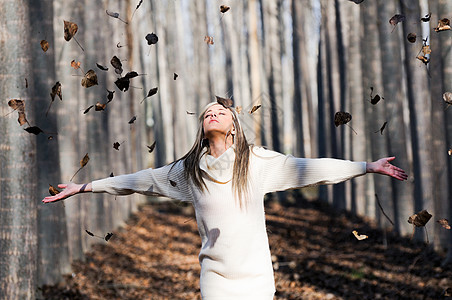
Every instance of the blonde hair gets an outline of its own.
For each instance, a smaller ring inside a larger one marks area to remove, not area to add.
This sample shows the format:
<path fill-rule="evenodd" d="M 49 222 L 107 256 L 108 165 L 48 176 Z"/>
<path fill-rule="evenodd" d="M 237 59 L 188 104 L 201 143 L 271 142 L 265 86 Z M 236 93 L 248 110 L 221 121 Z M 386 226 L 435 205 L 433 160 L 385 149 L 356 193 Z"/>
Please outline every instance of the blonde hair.
<path fill-rule="evenodd" d="M 226 107 L 222 104 L 217 102 L 212 102 L 207 105 L 201 114 L 198 119 L 198 129 L 195 142 L 190 150 L 181 158 L 178 161 L 182 160 L 184 165 L 184 171 L 186 178 L 191 179 L 195 185 L 197 187 L 202 191 L 207 188 L 204 179 L 215 181 L 212 177 L 208 175 L 205 171 L 201 170 L 199 165 L 201 156 L 207 152 L 208 152 L 209 145 L 208 140 L 204 138 L 203 123 L 204 117 L 206 112 L 212 105 L 219 104 L 230 111 L 232 115 L 233 123 L 235 130 L 235 135 L 233 138 L 235 157 L 233 168 L 232 184 L 232 188 L 235 194 L 238 196 L 240 207 L 243 207 L 246 203 L 248 188 L 248 175 L 250 155 L 250 146 L 247 141 L 235 109 L 230 107 Z"/>

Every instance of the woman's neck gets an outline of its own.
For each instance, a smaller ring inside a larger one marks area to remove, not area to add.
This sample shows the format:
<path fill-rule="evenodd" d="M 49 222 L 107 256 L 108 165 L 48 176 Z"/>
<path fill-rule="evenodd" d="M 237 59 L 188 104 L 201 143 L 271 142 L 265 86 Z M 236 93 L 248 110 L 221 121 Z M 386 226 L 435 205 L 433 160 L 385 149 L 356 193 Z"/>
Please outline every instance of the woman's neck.
<path fill-rule="evenodd" d="M 228 135 L 226 138 L 223 136 L 213 137 L 209 138 L 209 154 L 216 158 L 220 156 L 228 149 L 233 145 L 233 140 L 232 135 Z"/>

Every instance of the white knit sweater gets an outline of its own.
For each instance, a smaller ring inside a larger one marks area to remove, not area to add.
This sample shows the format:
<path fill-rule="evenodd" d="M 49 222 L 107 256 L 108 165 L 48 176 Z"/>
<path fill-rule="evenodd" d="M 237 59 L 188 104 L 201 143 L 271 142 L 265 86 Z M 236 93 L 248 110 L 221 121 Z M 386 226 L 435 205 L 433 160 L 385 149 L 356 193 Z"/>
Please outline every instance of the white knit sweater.
<path fill-rule="evenodd" d="M 312 159 L 298 158 L 253 146 L 250 158 L 248 204 L 242 209 L 232 190 L 232 172 L 235 155 L 233 146 L 217 158 L 206 154 L 201 157 L 200 167 L 218 182 L 205 179 L 208 190 L 203 192 L 187 181 L 183 173 L 183 162 L 154 169 L 143 170 L 136 173 L 108 178 L 92 182 L 93 192 L 105 192 L 117 195 L 127 195 L 135 192 L 150 195 L 160 195 L 183 201 L 190 201 L 194 205 L 199 232 L 202 240 L 202 247 L 199 254 L 201 269 L 200 287 L 203 299 L 273 299 L 275 288 L 271 258 L 265 224 L 264 205 L 264 197 L 265 193 L 320 184 L 334 184 L 366 173 L 366 162 L 355 162 L 333 159 Z"/>

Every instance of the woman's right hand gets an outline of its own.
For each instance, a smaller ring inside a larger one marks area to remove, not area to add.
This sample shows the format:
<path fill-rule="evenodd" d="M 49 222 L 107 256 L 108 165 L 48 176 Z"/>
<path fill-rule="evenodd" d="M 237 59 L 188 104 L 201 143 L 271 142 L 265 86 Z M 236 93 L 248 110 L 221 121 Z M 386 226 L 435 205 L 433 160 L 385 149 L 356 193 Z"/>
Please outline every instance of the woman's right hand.
<path fill-rule="evenodd" d="M 49 196 L 45 197 L 42 201 L 44 203 L 49 203 L 64 200 L 76 194 L 83 192 L 87 192 L 91 191 L 91 183 L 85 184 L 67 183 L 69 184 L 59 184 L 58 187 L 63 189 L 61 192 L 53 196 Z"/>

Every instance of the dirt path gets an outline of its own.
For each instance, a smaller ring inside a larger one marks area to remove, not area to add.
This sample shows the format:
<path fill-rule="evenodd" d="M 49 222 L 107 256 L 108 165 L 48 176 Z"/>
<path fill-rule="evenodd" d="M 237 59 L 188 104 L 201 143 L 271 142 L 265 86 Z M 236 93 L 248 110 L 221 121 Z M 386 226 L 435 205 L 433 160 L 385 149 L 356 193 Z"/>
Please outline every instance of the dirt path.
<path fill-rule="evenodd" d="M 384 233 L 367 224 L 361 219 L 344 214 L 338 214 L 322 203 L 301 201 L 301 207 L 284 207 L 272 202 L 267 204 L 267 226 L 274 263 L 277 292 L 275 299 L 438 299 L 447 298 L 452 288 L 452 268 L 440 268 L 441 257 L 427 249 L 424 244 L 414 244 L 410 240 L 394 237 L 391 233 L 387 233 L 387 248 L 383 244 Z M 65 285 L 41 287 L 42 299 L 200 299 L 199 286 L 199 275 L 200 269 L 197 258 L 200 242 L 191 207 L 182 207 L 169 202 L 142 206 L 140 212 L 132 218 L 126 227 L 116 232 L 108 243 L 96 245 L 87 256 L 86 262 L 74 264 L 72 277 L 67 275 Z M 368 239 L 359 241 L 351 234 L 352 230 L 368 235 Z"/>

